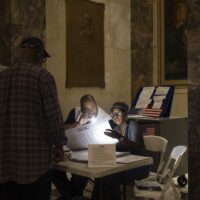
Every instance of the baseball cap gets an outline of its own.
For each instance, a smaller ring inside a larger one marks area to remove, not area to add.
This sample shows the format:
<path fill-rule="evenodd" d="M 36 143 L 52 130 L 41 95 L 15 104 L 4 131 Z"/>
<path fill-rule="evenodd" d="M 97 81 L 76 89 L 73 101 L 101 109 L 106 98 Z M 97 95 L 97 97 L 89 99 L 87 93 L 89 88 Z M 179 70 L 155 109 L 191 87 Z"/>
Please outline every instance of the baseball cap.
<path fill-rule="evenodd" d="M 44 54 L 44 57 L 50 57 L 50 56 L 45 49 L 44 44 L 42 40 L 36 37 L 29 37 L 25 39 L 21 42 L 21 46 L 19 47 L 24 48 L 28 48 L 42 50 Z"/>

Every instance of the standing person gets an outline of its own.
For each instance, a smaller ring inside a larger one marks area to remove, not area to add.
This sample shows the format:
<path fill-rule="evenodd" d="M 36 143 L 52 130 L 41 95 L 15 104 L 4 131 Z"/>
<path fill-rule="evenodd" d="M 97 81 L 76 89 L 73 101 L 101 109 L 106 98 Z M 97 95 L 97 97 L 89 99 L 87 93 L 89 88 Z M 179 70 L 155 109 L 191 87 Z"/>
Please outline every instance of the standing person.
<path fill-rule="evenodd" d="M 22 41 L 20 51 L 21 49 L 20 59 L 9 68 L 0 73 L 0 200 L 50 200 L 51 184 L 51 178 L 50 171 L 52 159 L 52 152 L 54 152 L 53 158 L 57 159 L 63 159 L 63 152 L 62 147 L 66 142 L 62 116 L 58 100 L 57 91 L 54 79 L 50 73 L 41 66 L 49 55 L 45 50 L 43 42 L 38 38 L 34 37 L 30 37 Z"/>
<path fill-rule="evenodd" d="M 117 102 L 112 105 L 111 110 L 111 115 L 112 119 L 111 123 L 113 129 L 106 130 L 105 133 L 106 135 L 119 140 L 119 141 L 116 145 L 116 150 L 121 152 L 126 151 L 130 151 L 130 153 L 138 155 L 145 155 L 145 148 L 142 134 L 138 131 L 138 127 L 135 121 L 127 121 L 127 117 L 129 108 L 127 104 L 123 102 Z M 121 200 L 120 186 L 123 182 L 124 178 L 123 173 L 120 173 L 108 176 L 103 178 L 102 190 L 103 192 L 103 199 L 108 200 L 106 199 L 113 200 Z M 150 166 L 145 166 L 130 170 L 126 172 L 127 181 L 133 181 L 136 179 L 141 179 L 147 177 L 149 173 Z M 99 196 L 99 191 L 100 183 L 99 179 L 96 179 L 92 195 L 92 200 L 96 200 Z"/>
<path fill-rule="evenodd" d="M 109 120 L 111 119 L 109 115 L 97 105 L 95 98 L 91 95 L 90 94 L 86 94 L 81 97 L 80 102 L 80 106 L 78 106 L 74 108 L 70 111 L 68 116 L 64 123 L 65 125 L 65 129 L 73 128 L 74 127 L 81 126 L 88 123 L 101 121 L 104 120 Z M 87 184 L 88 180 L 88 178 L 72 174 L 70 181 L 67 177 L 65 172 L 57 170 L 52 170 L 52 180 L 55 185 L 62 196 L 58 199 L 61 200 L 68 200 L 77 198 L 82 199 L 79 196 L 83 195 L 83 192 Z"/>

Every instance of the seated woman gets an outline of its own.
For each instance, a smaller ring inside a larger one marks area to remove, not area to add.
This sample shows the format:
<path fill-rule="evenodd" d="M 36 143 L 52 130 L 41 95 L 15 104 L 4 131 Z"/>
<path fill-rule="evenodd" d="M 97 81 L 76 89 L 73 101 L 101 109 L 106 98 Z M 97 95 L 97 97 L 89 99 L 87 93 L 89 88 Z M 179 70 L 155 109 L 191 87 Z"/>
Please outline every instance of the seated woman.
<path fill-rule="evenodd" d="M 119 140 L 119 141 L 116 145 L 116 151 L 129 151 L 133 154 L 141 155 L 145 155 L 145 149 L 144 145 L 143 136 L 138 130 L 138 126 L 136 122 L 132 121 L 127 121 L 127 117 L 129 108 L 127 104 L 123 102 L 117 102 L 112 105 L 111 110 L 111 114 L 112 119 L 110 122 L 112 129 L 106 130 L 105 133 L 106 135 Z M 102 190 L 103 192 L 103 199 L 116 200 L 121 200 L 120 186 L 123 182 L 124 176 L 123 178 L 123 173 L 119 173 L 113 175 L 107 176 L 103 178 Z M 150 170 L 150 166 L 144 166 L 127 171 L 126 177 L 128 182 L 133 181 L 137 179 L 142 179 L 148 176 Z M 100 184 L 99 179 L 96 179 L 92 195 L 92 200 L 98 199 L 99 194 L 99 190 Z"/>

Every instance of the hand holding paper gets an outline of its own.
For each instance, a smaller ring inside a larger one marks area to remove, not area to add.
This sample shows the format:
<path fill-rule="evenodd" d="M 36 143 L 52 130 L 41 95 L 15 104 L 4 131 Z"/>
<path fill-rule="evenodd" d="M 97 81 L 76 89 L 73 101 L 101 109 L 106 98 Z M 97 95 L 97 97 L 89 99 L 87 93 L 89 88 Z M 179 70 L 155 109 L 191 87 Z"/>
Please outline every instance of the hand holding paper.
<path fill-rule="evenodd" d="M 78 120 L 79 125 L 83 125 L 89 122 L 91 117 L 87 115 L 83 114 L 80 116 L 79 122 Z"/>
<path fill-rule="evenodd" d="M 66 136 L 68 139 L 68 144 L 67 142 L 68 147 L 72 150 L 83 149 L 87 149 L 89 144 L 114 144 L 118 142 L 116 139 L 106 136 L 104 133 L 105 130 L 110 128 L 108 121 L 102 121 L 104 122 L 95 123 L 91 123 L 73 128 L 65 131 Z"/>

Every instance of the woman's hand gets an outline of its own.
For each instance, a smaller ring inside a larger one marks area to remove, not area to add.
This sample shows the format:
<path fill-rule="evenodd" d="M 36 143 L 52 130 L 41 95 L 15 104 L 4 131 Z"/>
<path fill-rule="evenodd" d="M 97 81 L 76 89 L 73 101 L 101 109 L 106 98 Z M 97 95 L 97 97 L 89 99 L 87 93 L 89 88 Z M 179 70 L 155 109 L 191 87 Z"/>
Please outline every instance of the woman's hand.
<path fill-rule="evenodd" d="M 105 129 L 107 130 L 103 133 L 106 135 L 110 137 L 115 138 L 119 140 L 122 136 L 117 130 L 109 129 Z"/>

